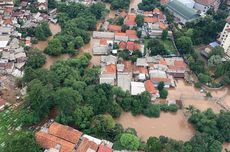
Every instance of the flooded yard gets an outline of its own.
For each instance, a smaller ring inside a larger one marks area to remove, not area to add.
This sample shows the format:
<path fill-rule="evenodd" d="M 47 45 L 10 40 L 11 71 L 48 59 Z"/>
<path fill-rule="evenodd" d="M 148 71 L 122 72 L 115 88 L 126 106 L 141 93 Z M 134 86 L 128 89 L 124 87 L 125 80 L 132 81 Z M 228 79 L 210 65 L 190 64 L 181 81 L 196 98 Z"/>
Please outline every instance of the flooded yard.
<path fill-rule="evenodd" d="M 192 126 L 188 123 L 186 118 L 181 110 L 180 110 L 176 113 L 167 113 L 161 112 L 160 117 L 158 118 L 149 118 L 145 116 L 142 115 L 134 117 L 131 113 L 123 113 L 120 117 L 120 118 L 116 120 L 118 124 L 119 123 L 125 128 L 134 128 L 137 132 L 138 136 L 145 141 L 151 136 L 155 136 L 158 137 L 162 135 L 165 136 L 169 137 L 173 139 L 186 141 L 190 139 L 194 134 L 195 132 Z"/>
<path fill-rule="evenodd" d="M 173 88 L 168 90 L 169 94 L 167 99 L 170 100 L 182 100 L 183 103 L 185 107 L 189 107 L 187 106 L 192 105 L 202 111 L 209 109 L 207 108 L 211 108 L 215 111 L 213 112 L 219 112 L 222 108 L 218 104 L 213 102 L 206 99 L 205 98 L 205 94 L 200 92 L 200 90 L 195 88 L 194 86 L 187 84 L 186 84 L 184 80 L 177 80 L 176 84 L 176 88 Z M 216 91 L 210 91 L 213 97 L 218 98 L 216 97 L 221 97 L 225 95 L 228 89 L 226 88 L 227 89 L 223 89 Z"/>

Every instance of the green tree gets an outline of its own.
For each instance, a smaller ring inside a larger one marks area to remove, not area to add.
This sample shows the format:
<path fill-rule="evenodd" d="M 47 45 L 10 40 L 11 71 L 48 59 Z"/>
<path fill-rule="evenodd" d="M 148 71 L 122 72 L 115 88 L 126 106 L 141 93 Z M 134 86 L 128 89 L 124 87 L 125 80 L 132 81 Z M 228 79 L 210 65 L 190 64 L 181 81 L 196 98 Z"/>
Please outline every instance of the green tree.
<path fill-rule="evenodd" d="M 123 147 L 128 150 L 133 150 L 133 151 L 138 149 L 140 142 L 139 144 L 139 139 L 134 135 L 127 133 L 125 133 L 121 135 L 120 142 Z"/>
<path fill-rule="evenodd" d="M 84 44 L 84 42 L 81 36 L 77 36 L 75 39 L 75 48 L 77 49 L 81 48 Z"/>
<path fill-rule="evenodd" d="M 166 40 L 168 36 L 168 30 L 163 30 L 161 38 L 162 40 Z"/>
<path fill-rule="evenodd" d="M 225 56 L 224 55 L 224 51 L 223 47 L 217 46 L 211 49 L 213 50 L 208 54 L 209 58 L 214 55 L 219 55 L 221 57 Z"/>
<path fill-rule="evenodd" d="M 159 82 L 158 86 L 157 87 L 157 88 L 159 91 L 163 90 L 165 85 L 164 82 Z"/>
<path fill-rule="evenodd" d="M 205 84 L 211 82 L 211 80 L 210 76 L 202 73 L 201 72 L 198 76 L 198 78 L 200 82 Z"/>
<path fill-rule="evenodd" d="M 159 117 L 160 115 L 160 110 L 161 110 L 159 105 L 155 104 L 151 104 L 145 109 L 144 110 L 144 115 L 148 116 L 149 117 Z"/>
<path fill-rule="evenodd" d="M 48 44 L 48 46 L 44 51 L 46 54 L 51 55 L 57 56 L 61 54 L 63 50 L 63 48 L 59 39 L 57 38 L 53 38 L 55 39 L 50 40 Z"/>
<path fill-rule="evenodd" d="M 94 114 L 93 112 L 93 108 L 90 106 L 77 106 L 77 107 L 74 112 L 74 118 L 76 127 L 77 126 L 81 129 L 86 129 L 90 127 L 91 121 L 92 118 Z"/>
<path fill-rule="evenodd" d="M 155 137 L 149 137 L 148 141 L 147 139 L 147 144 L 145 150 L 147 152 L 161 152 L 161 144 L 159 139 Z"/>
<path fill-rule="evenodd" d="M 19 132 L 15 132 L 9 136 L 5 142 L 4 148 L 2 150 L 5 152 L 21 152 L 25 151 L 32 152 L 42 152 L 42 150 L 40 146 L 36 143 L 34 136 L 31 132 L 21 131 Z"/>
<path fill-rule="evenodd" d="M 154 56 L 157 55 L 167 55 L 168 53 L 164 46 L 159 40 L 155 39 L 150 39 L 147 44 L 147 49 L 151 50 L 150 51 L 150 55 Z"/>
<path fill-rule="evenodd" d="M 192 41 L 190 37 L 183 36 L 181 37 L 176 40 L 176 44 L 181 53 L 186 54 L 191 53 L 192 49 L 193 49 L 193 45 Z"/>
<path fill-rule="evenodd" d="M 144 23 L 144 19 L 143 15 L 139 15 L 139 13 L 136 17 L 136 19 L 135 19 L 138 27 L 142 27 Z"/>
<path fill-rule="evenodd" d="M 46 61 L 46 59 L 45 55 L 44 55 L 40 52 L 36 50 L 30 50 L 27 54 L 28 58 L 26 64 L 26 66 L 31 67 L 34 69 L 42 67 L 42 65 L 44 65 Z"/>
<path fill-rule="evenodd" d="M 168 91 L 164 89 L 159 92 L 160 96 L 160 98 L 165 99 L 166 99 L 168 95 Z"/>
<path fill-rule="evenodd" d="M 215 55 L 211 56 L 208 60 L 208 66 L 211 67 L 216 67 L 216 66 L 221 64 L 222 63 L 222 59 L 220 55 Z"/>

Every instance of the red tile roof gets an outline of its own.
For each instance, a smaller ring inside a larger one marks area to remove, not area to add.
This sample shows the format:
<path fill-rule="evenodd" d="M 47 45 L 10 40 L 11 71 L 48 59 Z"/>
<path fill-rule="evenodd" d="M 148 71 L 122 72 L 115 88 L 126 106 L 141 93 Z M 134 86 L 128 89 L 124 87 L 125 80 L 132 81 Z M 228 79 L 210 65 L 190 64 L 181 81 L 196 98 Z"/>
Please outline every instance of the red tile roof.
<path fill-rule="evenodd" d="M 112 152 L 112 149 L 106 146 L 101 144 L 99 147 L 98 152 Z"/>
<path fill-rule="evenodd" d="M 107 40 L 105 39 L 101 39 L 100 41 L 100 45 L 107 45 Z"/>
<path fill-rule="evenodd" d="M 47 149 L 51 148 L 55 148 L 55 146 L 59 144 L 61 146 L 60 151 L 61 152 L 72 152 L 74 149 L 75 145 L 69 142 L 62 139 L 49 134 L 41 131 L 40 131 L 35 134 L 35 135 L 37 143 L 42 146 L 42 147 Z"/>
<path fill-rule="evenodd" d="M 167 61 L 163 59 L 162 58 L 159 62 L 159 64 L 166 65 L 167 65 Z"/>
<path fill-rule="evenodd" d="M 174 65 L 178 67 L 182 67 L 186 68 L 186 65 L 184 61 L 179 60 L 175 60 L 174 63 Z"/>
<path fill-rule="evenodd" d="M 132 72 L 132 68 L 133 70 L 132 66 L 133 68 L 132 63 L 131 61 L 123 61 L 122 64 L 124 64 L 124 72 Z"/>
<path fill-rule="evenodd" d="M 125 21 L 125 25 L 130 26 L 132 26 L 136 25 L 136 20 L 135 22 L 136 16 L 135 14 L 128 14 L 128 16 L 127 16 Z"/>
<path fill-rule="evenodd" d="M 135 43 L 130 41 L 128 42 L 127 43 L 127 49 L 130 50 L 135 50 Z"/>
<path fill-rule="evenodd" d="M 157 92 L 157 91 L 153 84 L 151 80 L 148 80 L 144 82 L 146 90 L 151 94 L 156 94 Z"/>
<path fill-rule="evenodd" d="M 122 30 L 121 26 L 115 25 L 111 25 L 111 23 L 108 27 L 108 30 L 112 32 L 121 32 L 121 28 Z"/>
<path fill-rule="evenodd" d="M 137 35 L 137 34 L 136 30 L 126 30 L 126 35 L 128 36 L 133 35 Z"/>
<path fill-rule="evenodd" d="M 87 138 L 83 138 L 83 139 L 80 144 L 78 148 L 77 147 L 77 152 L 88 152 L 86 151 L 90 148 L 89 141 Z"/>
<path fill-rule="evenodd" d="M 146 11 L 145 10 L 144 15 L 150 15 L 154 13 L 151 11 Z"/>
<path fill-rule="evenodd" d="M 159 21 L 158 18 L 154 17 L 144 17 L 144 22 L 149 23 L 155 23 Z"/>
<path fill-rule="evenodd" d="M 122 41 L 122 42 L 119 43 L 119 48 L 124 49 L 126 49 L 127 45 L 127 43 Z"/>
<path fill-rule="evenodd" d="M 79 140 L 83 133 L 68 126 L 65 126 L 61 124 L 55 122 L 51 124 L 48 130 L 48 133 L 55 136 L 63 139 L 72 143 L 76 144 Z"/>
<path fill-rule="evenodd" d="M 13 24 L 11 19 L 5 19 L 4 22 L 4 24 L 12 25 Z"/>
<path fill-rule="evenodd" d="M 105 69 L 105 73 L 113 73 L 111 74 L 116 73 L 116 65 L 114 64 L 108 64 L 110 65 L 106 65 Z"/>
<path fill-rule="evenodd" d="M 115 33 L 115 36 L 127 36 L 126 33 L 118 32 L 119 33 Z"/>
<path fill-rule="evenodd" d="M 159 27 L 164 30 L 165 29 L 168 27 L 163 23 L 161 21 Z"/>

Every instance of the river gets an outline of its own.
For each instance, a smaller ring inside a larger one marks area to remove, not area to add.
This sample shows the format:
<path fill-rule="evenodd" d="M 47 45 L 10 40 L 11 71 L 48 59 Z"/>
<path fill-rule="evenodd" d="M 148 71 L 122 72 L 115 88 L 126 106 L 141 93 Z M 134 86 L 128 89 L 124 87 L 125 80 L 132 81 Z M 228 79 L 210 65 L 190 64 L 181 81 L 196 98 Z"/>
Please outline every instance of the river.
<path fill-rule="evenodd" d="M 158 118 L 149 118 L 143 115 L 136 116 L 132 116 L 132 114 L 130 113 L 123 113 L 116 121 L 121 124 L 125 128 L 134 128 L 137 132 L 138 135 L 142 140 L 147 141 L 147 140 L 150 136 L 154 136 L 158 137 L 162 135 L 165 136 L 178 140 L 187 141 L 193 136 L 195 132 L 192 126 L 188 123 L 186 118 L 181 110 L 178 110 L 177 113 L 169 113 L 161 112 L 160 117 Z"/>

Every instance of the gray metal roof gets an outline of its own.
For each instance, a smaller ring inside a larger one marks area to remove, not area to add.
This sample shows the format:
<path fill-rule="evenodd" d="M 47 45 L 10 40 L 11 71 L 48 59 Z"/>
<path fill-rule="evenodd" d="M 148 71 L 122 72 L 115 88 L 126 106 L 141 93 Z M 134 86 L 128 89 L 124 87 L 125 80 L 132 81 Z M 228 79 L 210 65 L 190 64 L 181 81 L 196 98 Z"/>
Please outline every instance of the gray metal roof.
<path fill-rule="evenodd" d="M 195 10 L 188 7 L 180 2 L 176 0 L 174 0 L 170 2 L 166 5 L 167 7 L 167 8 L 176 13 L 185 19 L 188 20 L 195 18 L 199 17 L 198 16 L 198 15 Z"/>

